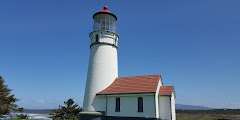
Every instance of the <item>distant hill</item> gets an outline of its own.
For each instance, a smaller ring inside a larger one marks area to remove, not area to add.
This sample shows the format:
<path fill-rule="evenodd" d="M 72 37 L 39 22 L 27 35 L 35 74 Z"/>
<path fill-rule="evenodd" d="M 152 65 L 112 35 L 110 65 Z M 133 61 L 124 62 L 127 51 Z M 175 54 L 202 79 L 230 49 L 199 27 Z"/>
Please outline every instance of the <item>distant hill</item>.
<path fill-rule="evenodd" d="M 175 104 L 177 105 L 175 105 L 176 109 L 189 110 L 212 110 L 215 108 L 211 108 L 203 106 L 191 105 Z"/>

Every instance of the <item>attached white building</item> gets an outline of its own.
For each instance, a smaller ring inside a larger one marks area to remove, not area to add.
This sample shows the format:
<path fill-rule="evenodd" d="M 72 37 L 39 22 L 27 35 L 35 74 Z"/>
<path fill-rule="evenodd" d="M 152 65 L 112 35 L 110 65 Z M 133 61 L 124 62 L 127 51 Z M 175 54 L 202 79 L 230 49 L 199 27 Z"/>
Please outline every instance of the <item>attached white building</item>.
<path fill-rule="evenodd" d="M 116 31 L 116 24 L 117 18 L 114 14 L 107 10 L 107 6 L 104 6 L 104 10 L 99 11 L 93 15 L 94 25 L 92 30 L 89 36 L 91 40 L 90 50 L 90 54 L 86 86 L 83 107 L 83 112 L 80 113 L 80 119 L 83 120 L 127 120 L 143 120 L 147 119 L 158 120 L 176 120 L 175 107 L 175 94 L 173 86 L 163 86 L 161 75 L 136 76 L 132 77 L 118 77 L 118 62 L 117 57 L 118 41 L 119 37 Z"/>
<path fill-rule="evenodd" d="M 175 107 L 175 94 L 173 86 L 163 86 L 162 79 L 160 75 L 150 75 L 148 76 L 144 76 L 124 77 L 118 78 L 108 87 L 102 91 L 97 94 L 96 98 L 102 99 L 105 103 L 101 103 L 102 108 L 101 111 L 104 111 L 106 116 L 117 117 L 122 117 L 133 118 L 131 117 L 140 118 L 138 117 L 145 118 L 158 118 L 162 120 L 176 120 Z"/>

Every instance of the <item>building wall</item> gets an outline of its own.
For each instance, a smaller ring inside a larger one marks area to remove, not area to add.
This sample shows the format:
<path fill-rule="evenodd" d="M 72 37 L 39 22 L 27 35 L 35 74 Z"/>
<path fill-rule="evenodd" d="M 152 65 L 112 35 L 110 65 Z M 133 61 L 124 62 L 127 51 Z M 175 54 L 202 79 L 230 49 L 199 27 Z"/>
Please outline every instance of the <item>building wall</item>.
<path fill-rule="evenodd" d="M 96 96 L 93 101 L 92 106 L 94 107 L 95 111 L 101 112 L 99 111 L 103 112 L 101 111 L 105 112 L 106 110 L 106 97 L 102 96 Z"/>
<path fill-rule="evenodd" d="M 150 95 L 144 95 L 126 96 L 108 96 L 107 101 L 107 111 L 106 115 L 109 116 L 114 116 L 131 117 L 142 117 L 155 118 L 155 103 L 154 94 Z M 143 112 L 138 112 L 138 97 L 143 97 Z M 120 97 L 120 112 L 115 112 L 116 98 L 119 97 Z"/>
<path fill-rule="evenodd" d="M 171 113 L 172 115 L 171 110 L 171 102 L 170 104 L 171 100 L 170 102 L 170 96 L 159 96 L 159 118 L 162 120 L 171 120 Z"/>

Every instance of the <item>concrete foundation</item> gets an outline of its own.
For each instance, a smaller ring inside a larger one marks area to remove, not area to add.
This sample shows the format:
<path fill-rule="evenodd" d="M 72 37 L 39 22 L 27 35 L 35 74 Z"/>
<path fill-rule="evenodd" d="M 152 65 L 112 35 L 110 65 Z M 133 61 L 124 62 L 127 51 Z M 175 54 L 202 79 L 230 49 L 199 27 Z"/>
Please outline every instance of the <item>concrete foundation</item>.
<path fill-rule="evenodd" d="M 161 119 L 153 118 L 149 118 L 135 117 L 124 117 L 110 116 L 80 116 L 80 120 L 159 120 Z"/>

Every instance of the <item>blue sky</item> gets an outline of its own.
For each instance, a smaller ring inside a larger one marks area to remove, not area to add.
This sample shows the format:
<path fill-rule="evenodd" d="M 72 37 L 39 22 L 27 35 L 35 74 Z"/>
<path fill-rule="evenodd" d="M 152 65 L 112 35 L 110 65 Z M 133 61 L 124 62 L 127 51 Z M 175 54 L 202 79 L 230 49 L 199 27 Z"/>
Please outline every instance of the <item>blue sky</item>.
<path fill-rule="evenodd" d="M 201 105 L 218 108 L 240 108 L 240 98 L 239 94 L 240 74 L 240 0 L 234 0 L 154 0 L 150 1 L 144 0 L 109 0 L 107 3 L 108 9 L 118 17 L 117 26 L 120 35 L 119 42 L 118 56 L 119 64 L 119 77 L 161 74 L 163 78 L 164 85 L 174 85 L 177 97 L 176 102 L 180 104 Z M 96 12 L 102 10 L 104 5 L 104 0 L 90 0 L 86 1 L 74 0 L 0 0 L 0 75 L 3 76 L 9 88 L 13 89 L 12 93 L 21 100 L 17 103 L 20 107 L 44 109 L 47 108 L 56 108 L 66 100 L 72 98 L 82 107 L 90 48 L 89 30 L 93 24 L 92 15 Z"/>

